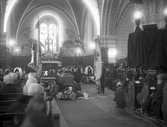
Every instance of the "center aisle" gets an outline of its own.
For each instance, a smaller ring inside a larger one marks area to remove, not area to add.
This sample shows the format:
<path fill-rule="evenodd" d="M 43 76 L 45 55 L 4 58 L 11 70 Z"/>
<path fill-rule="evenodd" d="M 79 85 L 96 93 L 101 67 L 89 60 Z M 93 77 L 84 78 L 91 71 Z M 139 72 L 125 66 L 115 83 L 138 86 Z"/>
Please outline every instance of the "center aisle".
<path fill-rule="evenodd" d="M 68 101 L 56 100 L 57 103 L 61 111 L 69 126 L 70 127 L 111 127 L 111 125 L 114 125 L 119 127 L 123 127 L 123 124 L 121 124 L 117 122 L 115 122 L 116 120 L 108 114 L 96 106 L 88 100 L 84 100 Z"/>
<path fill-rule="evenodd" d="M 71 101 L 63 100 L 56 100 L 55 98 L 55 104 L 53 105 L 57 105 L 56 108 L 57 106 L 56 112 L 60 113 L 61 120 L 60 125 L 61 123 L 61 127 L 157 127 L 161 125 L 159 125 L 153 121 L 144 117 L 138 115 L 130 111 L 128 111 L 124 109 L 119 109 L 114 106 L 116 106 L 114 101 L 113 100 L 114 96 L 114 92 L 110 90 L 106 90 L 104 94 L 98 94 L 96 88 L 97 87 L 93 84 L 85 84 L 87 85 L 82 85 L 82 88 L 89 94 L 89 98 L 90 99 L 86 100 L 79 99 Z M 163 125 L 160 126 L 163 127 Z"/>

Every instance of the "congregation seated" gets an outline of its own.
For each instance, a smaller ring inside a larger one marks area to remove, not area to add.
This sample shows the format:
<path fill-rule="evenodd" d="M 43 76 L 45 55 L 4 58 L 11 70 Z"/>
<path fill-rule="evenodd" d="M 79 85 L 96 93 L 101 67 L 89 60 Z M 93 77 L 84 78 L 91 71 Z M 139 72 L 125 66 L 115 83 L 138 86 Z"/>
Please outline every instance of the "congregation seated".
<path fill-rule="evenodd" d="M 0 81 L 0 101 L 4 101 L 9 99 L 8 98 L 2 95 L 1 92 L 3 88 L 4 84 Z"/>
<path fill-rule="evenodd" d="M 24 89 L 27 89 L 28 88 L 30 84 L 39 82 L 37 80 L 37 73 L 29 73 L 27 78 L 28 78 L 26 81 L 25 85 L 23 87 L 24 91 L 27 91 Z"/>
<path fill-rule="evenodd" d="M 45 102 L 44 97 L 41 95 L 36 95 L 32 97 L 29 102 L 25 110 L 26 114 L 28 114 L 32 112 L 41 112 L 46 113 L 47 111 L 47 106 Z"/>
<path fill-rule="evenodd" d="M 161 119 L 163 119 L 162 110 L 163 93 L 163 87 L 165 86 L 167 78 L 167 74 L 166 73 L 162 73 L 158 75 L 157 78 L 157 82 L 156 91 L 150 95 L 148 95 L 142 106 L 142 109 L 144 113 L 147 113 L 147 115 L 152 115 L 156 118 Z M 152 113 L 154 114 L 149 114 Z"/>
<path fill-rule="evenodd" d="M 28 80 L 27 78 L 26 84 L 31 83 L 37 83 L 37 80 L 35 76 L 35 73 L 29 73 L 28 76 Z"/>
<path fill-rule="evenodd" d="M 34 83 L 29 83 L 28 88 L 27 86 L 24 90 L 23 88 L 23 94 L 19 96 L 18 96 L 17 100 L 19 101 L 17 102 L 15 102 L 10 105 L 7 111 L 9 113 L 20 112 L 24 112 L 27 105 L 30 99 L 34 96 L 38 95 L 42 95 L 42 86 L 40 84 Z"/>
<path fill-rule="evenodd" d="M 163 99 L 162 108 L 163 118 L 166 123 L 167 121 L 167 84 L 165 84 L 165 86 L 163 88 Z"/>
<path fill-rule="evenodd" d="M 52 119 L 52 118 L 47 115 L 45 114 L 47 113 L 39 112 L 35 111 L 37 112 L 32 112 L 27 115 L 26 116 L 23 122 L 20 127 L 60 127 L 58 126 L 52 126 L 54 125 Z"/>
<path fill-rule="evenodd" d="M 20 88 L 21 90 L 22 84 L 22 79 L 20 78 L 20 74 L 18 73 L 10 73 L 11 76 L 13 80 L 13 85 L 19 89 Z"/>
<path fill-rule="evenodd" d="M 153 79 L 152 79 L 151 75 L 147 75 L 143 80 L 139 80 L 141 81 L 139 82 L 143 84 L 143 87 L 141 91 L 137 96 L 137 101 L 142 107 L 143 104 L 150 92 L 148 91 L 150 91 L 150 87 L 151 87 L 153 83 Z"/>
<path fill-rule="evenodd" d="M 14 84 L 13 78 L 11 74 L 8 74 L 4 76 L 3 81 L 4 86 L 2 90 L 2 93 L 15 93 L 20 91 L 20 89 L 19 89 L 15 86 L 14 86 L 13 82 Z"/>
<path fill-rule="evenodd" d="M 37 73 L 30 73 L 30 75 L 28 75 L 28 79 L 23 86 L 17 83 L 22 83 L 22 81 L 17 82 L 21 77 L 21 75 L 20 75 L 15 72 L 16 73 L 9 73 L 2 78 L 2 81 L 5 83 L 0 82 L 0 100 L 9 99 L 4 97 L 2 99 L 1 92 L 2 89 L 3 93 L 3 94 L 18 93 L 21 87 L 23 93 L 17 97 L 17 100 L 13 101 L 11 105 L 11 102 L 7 110 L 7 112 L 5 108 L 6 113 L 4 113 L 4 119 L 9 116 L 14 118 L 14 125 L 11 126 L 18 126 L 22 125 L 22 127 L 32 126 L 33 127 L 44 126 L 53 127 L 52 121 L 52 117 L 48 117 L 47 112 L 46 103 L 42 94 L 43 90 L 43 88 L 40 84 L 36 83 L 39 81 L 39 75 L 38 77 Z M 0 125 L 4 126 L 3 114 L 1 114 L 1 121 Z M 22 115 L 15 117 L 14 113 L 16 113 L 16 115 L 19 113 L 23 113 L 23 115 Z M 25 118 L 26 118 L 23 124 L 22 123 L 23 118 L 24 120 L 24 112 L 25 114 Z M 25 121 L 29 120 L 28 121 L 28 125 L 27 122 L 25 125 Z M 13 121 L 13 119 L 9 119 L 12 121 Z"/>
<path fill-rule="evenodd" d="M 47 106 L 45 101 L 43 97 L 43 96 L 38 95 L 40 96 L 34 96 L 29 102 L 26 109 L 26 116 L 24 120 L 21 125 L 21 127 L 47 127 L 45 126 L 50 127 L 59 127 L 59 122 L 58 120 L 56 126 L 53 121 L 53 117 L 47 114 Z"/>
<path fill-rule="evenodd" d="M 128 88 L 128 84 L 131 79 L 132 81 L 132 77 L 133 75 L 130 71 L 126 74 L 126 78 L 124 79 L 126 79 L 123 83 L 123 85 L 116 88 L 115 96 L 114 101 L 116 101 L 117 107 L 123 108 L 124 106 L 125 108 L 126 103 L 125 102 L 125 98 L 124 100 L 125 93 L 127 93 Z"/>

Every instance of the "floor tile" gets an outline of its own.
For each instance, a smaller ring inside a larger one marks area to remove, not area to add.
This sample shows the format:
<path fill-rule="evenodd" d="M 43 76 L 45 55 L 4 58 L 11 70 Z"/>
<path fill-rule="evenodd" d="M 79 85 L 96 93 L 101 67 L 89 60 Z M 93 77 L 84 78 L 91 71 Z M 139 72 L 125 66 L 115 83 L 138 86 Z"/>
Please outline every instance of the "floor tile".
<path fill-rule="evenodd" d="M 81 109 L 77 108 L 60 108 L 63 114 L 64 113 L 83 113 L 83 111 Z"/>
<path fill-rule="evenodd" d="M 103 112 L 103 113 L 105 112 L 100 109 L 101 108 L 95 107 L 83 107 L 79 109 L 83 110 L 82 111 L 86 113 L 87 112 L 94 112 L 99 113 Z"/>
<path fill-rule="evenodd" d="M 90 121 L 91 120 L 86 114 L 82 113 L 65 113 L 63 114 L 67 122 L 70 121 Z"/>
<path fill-rule="evenodd" d="M 126 127 L 126 125 L 122 123 L 121 123 L 115 119 L 113 118 L 114 119 L 104 120 L 100 120 L 92 121 L 99 127 Z"/>
<path fill-rule="evenodd" d="M 96 124 L 91 121 L 81 121 L 77 122 L 68 122 L 69 127 L 98 127 Z"/>
<path fill-rule="evenodd" d="M 111 116 L 104 112 L 99 113 L 97 112 L 86 112 L 86 116 L 87 114 L 90 118 L 90 119 L 94 120 L 98 120 L 111 119 L 112 117 Z"/>

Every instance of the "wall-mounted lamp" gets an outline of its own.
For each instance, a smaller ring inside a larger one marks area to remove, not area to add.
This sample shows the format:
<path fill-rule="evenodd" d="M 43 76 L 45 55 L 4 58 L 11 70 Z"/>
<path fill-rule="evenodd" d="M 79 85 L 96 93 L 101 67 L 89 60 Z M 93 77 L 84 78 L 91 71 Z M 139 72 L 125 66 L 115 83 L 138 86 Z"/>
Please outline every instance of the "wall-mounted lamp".
<path fill-rule="evenodd" d="M 11 46 L 11 47 L 15 45 L 15 41 L 14 40 L 10 40 L 9 42 L 9 46 Z"/>
<path fill-rule="evenodd" d="M 108 51 L 108 57 L 111 58 L 116 58 L 117 56 L 117 49 L 115 48 L 109 48 Z"/>
<path fill-rule="evenodd" d="M 12 50 L 15 44 L 16 44 L 15 40 L 11 39 L 10 41 L 9 39 L 8 46 L 10 50 L 10 52 L 14 51 Z"/>
<path fill-rule="evenodd" d="M 111 48 L 109 48 L 108 51 L 108 63 L 116 63 L 117 59 L 118 52 L 116 48 L 117 47 L 113 48 L 115 47 Z"/>
<path fill-rule="evenodd" d="M 81 48 L 76 48 L 76 53 L 77 55 L 81 55 L 82 51 L 81 52 Z"/>
<path fill-rule="evenodd" d="M 17 46 L 15 47 L 13 52 L 16 54 L 20 54 L 21 52 L 21 48 Z"/>
<path fill-rule="evenodd" d="M 165 27 L 167 30 L 167 7 L 164 11 L 165 18 L 164 18 L 166 23 Z"/>
<path fill-rule="evenodd" d="M 95 42 L 91 42 L 88 44 L 88 48 L 92 50 L 95 50 L 96 46 Z"/>
<path fill-rule="evenodd" d="M 142 13 L 140 11 L 136 11 L 133 16 L 133 17 L 135 21 L 136 26 L 135 31 L 141 31 L 140 26 L 141 19 L 142 17 Z"/>

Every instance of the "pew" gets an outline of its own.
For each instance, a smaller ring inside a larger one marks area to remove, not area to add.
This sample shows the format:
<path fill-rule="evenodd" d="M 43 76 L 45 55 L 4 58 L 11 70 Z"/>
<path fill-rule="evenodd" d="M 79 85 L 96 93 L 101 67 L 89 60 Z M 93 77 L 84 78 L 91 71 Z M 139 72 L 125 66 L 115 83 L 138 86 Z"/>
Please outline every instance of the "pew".
<path fill-rule="evenodd" d="M 13 127 L 14 125 L 14 118 L 17 118 L 17 120 L 23 120 L 25 115 L 25 113 L 7 113 L 3 114 L 0 114 L 0 126 L 3 127 L 9 127 L 9 126 Z"/>
<path fill-rule="evenodd" d="M 166 123 L 167 121 L 167 83 L 166 83 L 163 89 L 163 97 L 162 108 L 163 118 Z"/>
<path fill-rule="evenodd" d="M 8 100 L 4 101 L 0 101 L 0 113 L 2 113 L 6 111 L 8 109 L 9 105 L 15 102 L 17 102 L 17 100 Z"/>
<path fill-rule="evenodd" d="M 125 97 L 126 107 L 134 109 L 137 109 L 141 107 L 141 100 L 140 102 L 137 100 L 139 92 L 140 93 L 142 93 L 142 99 L 144 99 L 145 100 L 147 96 L 155 92 L 156 83 L 154 83 L 150 85 L 144 85 L 138 81 L 135 81 L 133 80 L 129 82 L 128 87 L 128 92 Z"/>
<path fill-rule="evenodd" d="M 134 98 L 135 100 L 134 95 L 134 80 L 133 79 L 129 81 L 128 86 L 128 91 L 125 95 L 125 100 L 126 106 L 127 108 L 131 108 L 134 109 Z"/>
<path fill-rule="evenodd" d="M 1 93 L 1 95 L 9 99 L 10 100 L 16 100 L 18 96 L 22 94 L 21 92 L 19 93 Z"/>
<path fill-rule="evenodd" d="M 127 108 L 136 109 L 140 108 L 142 106 L 138 103 L 137 98 L 137 96 L 141 91 L 143 87 L 143 83 L 142 85 L 139 81 L 135 81 L 133 78 L 130 82 L 129 80 L 128 89 L 128 91 L 126 95 L 125 93 L 125 98 L 126 106 Z"/>

